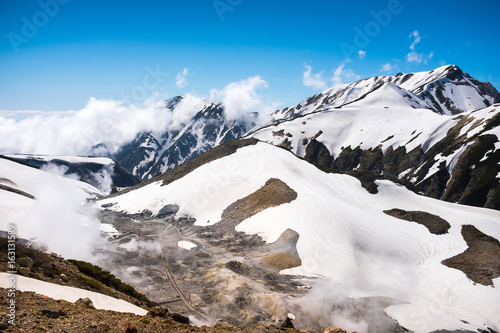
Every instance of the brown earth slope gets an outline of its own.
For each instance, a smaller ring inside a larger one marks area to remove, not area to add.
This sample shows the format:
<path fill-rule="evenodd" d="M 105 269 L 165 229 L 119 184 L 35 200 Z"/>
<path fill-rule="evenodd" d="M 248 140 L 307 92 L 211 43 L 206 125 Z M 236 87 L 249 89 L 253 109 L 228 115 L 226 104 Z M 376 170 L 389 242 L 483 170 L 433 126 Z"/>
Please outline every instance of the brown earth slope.
<path fill-rule="evenodd" d="M 448 267 L 460 270 L 466 274 L 468 278 L 477 283 L 485 285 L 493 285 L 492 279 L 500 277 L 500 242 L 496 239 L 483 233 L 471 225 L 464 225 L 462 228 L 462 235 L 469 246 L 466 251 L 458 255 L 445 260 L 442 263 Z"/>

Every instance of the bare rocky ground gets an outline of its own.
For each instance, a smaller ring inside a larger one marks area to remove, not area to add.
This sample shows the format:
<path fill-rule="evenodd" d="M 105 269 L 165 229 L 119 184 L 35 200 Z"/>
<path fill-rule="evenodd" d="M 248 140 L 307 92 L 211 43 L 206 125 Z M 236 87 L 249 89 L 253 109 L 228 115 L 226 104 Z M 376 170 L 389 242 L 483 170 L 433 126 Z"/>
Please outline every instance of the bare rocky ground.
<path fill-rule="evenodd" d="M 466 274 L 468 278 L 477 283 L 485 285 L 494 285 L 492 279 L 500 277 L 500 242 L 496 239 L 483 233 L 471 225 L 464 225 L 461 232 L 469 248 L 464 252 L 458 255 L 443 261 L 443 264 L 449 267 L 461 270 Z"/>
<path fill-rule="evenodd" d="M 400 209 L 393 209 L 384 211 L 386 214 L 406 221 L 418 223 L 426 227 L 432 234 L 439 235 L 447 233 L 451 226 L 447 221 L 436 215 L 431 214 L 426 212 L 418 211 L 407 211 Z"/>
<path fill-rule="evenodd" d="M 294 200 L 297 194 L 278 179 L 271 179 L 258 191 L 233 203 L 223 212 L 221 221 L 214 225 L 205 227 L 195 226 L 195 220 L 185 217 L 176 217 L 176 207 L 167 205 L 159 217 L 152 217 L 150 213 L 130 215 L 106 210 L 102 212 L 101 221 L 113 224 L 122 234 L 114 241 L 114 248 L 107 249 L 101 265 L 114 272 L 152 300 L 174 312 L 190 317 L 194 323 L 212 325 L 218 321 L 246 327 L 260 325 L 281 327 L 286 321 L 288 314 L 293 314 L 293 324 L 296 328 L 322 331 L 334 324 L 322 315 L 329 312 L 349 313 L 354 322 L 371 322 L 368 332 L 388 332 L 407 332 L 382 310 L 392 304 L 392 299 L 366 298 L 362 300 L 342 300 L 335 304 L 324 304 L 320 315 L 302 307 L 301 300 L 316 281 L 310 278 L 279 274 L 280 270 L 300 265 L 301 261 L 296 248 L 299 235 L 293 230 L 286 230 L 275 243 L 267 244 L 258 236 L 235 231 L 235 225 L 266 207 L 271 207 Z M 197 246 L 188 251 L 177 245 L 179 241 L 187 241 Z"/>
<path fill-rule="evenodd" d="M 115 272 L 156 303 L 210 325 L 219 320 L 239 325 L 252 325 L 262 323 L 269 325 L 281 325 L 286 319 L 287 313 L 294 313 L 293 299 L 307 293 L 307 286 L 297 277 L 278 274 L 280 269 L 293 267 L 300 263 L 295 247 L 298 236 L 294 231 L 287 231 L 275 244 L 266 244 L 257 236 L 249 236 L 234 230 L 234 224 L 222 223 L 216 227 L 202 227 L 194 226 L 194 220 L 182 218 L 165 217 L 161 219 L 144 216 L 133 217 L 105 210 L 102 217 L 103 221 L 112 221 L 122 235 L 114 244 L 114 249 L 107 250 L 107 254 L 102 260 L 102 265 Z M 179 241 L 187 241 L 197 246 L 189 251 L 177 245 Z"/>
<path fill-rule="evenodd" d="M 4 321 L 0 322 L 0 331 L 5 332 L 59 332 L 63 333 L 86 332 L 115 332 L 119 333 L 150 332 L 170 332 L 174 333 L 189 332 L 203 332 L 212 333 L 235 332 L 253 333 L 268 332 L 284 332 L 297 333 L 301 331 L 290 328 L 272 327 L 260 325 L 245 327 L 237 327 L 224 323 L 220 323 L 214 327 L 197 327 L 175 321 L 171 315 L 158 316 L 151 312 L 144 316 L 101 310 L 97 310 L 90 305 L 81 304 L 52 299 L 30 292 L 17 292 L 15 298 L 17 309 L 14 325 L 9 324 Z M 7 318 L 7 314 L 4 309 L 7 309 L 7 302 L 8 298 L 6 289 L 0 288 L 0 305 L 2 309 L 0 313 L 1 318 Z"/>

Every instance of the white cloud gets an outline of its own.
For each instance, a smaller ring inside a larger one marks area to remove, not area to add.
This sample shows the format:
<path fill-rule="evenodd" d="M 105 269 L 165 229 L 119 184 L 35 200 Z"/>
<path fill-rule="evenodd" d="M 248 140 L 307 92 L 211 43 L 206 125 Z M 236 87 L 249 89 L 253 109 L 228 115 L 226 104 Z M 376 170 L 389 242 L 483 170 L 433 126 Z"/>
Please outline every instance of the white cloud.
<path fill-rule="evenodd" d="M 412 62 L 419 64 L 420 63 L 421 63 L 423 58 L 423 54 L 421 54 L 417 53 L 413 51 L 407 54 L 407 62 L 413 63 Z"/>
<path fill-rule="evenodd" d="M 95 210 L 85 204 L 87 200 L 84 192 L 62 177 L 50 177 L 46 176 L 38 178 L 32 185 L 32 194 L 36 196 L 32 208 L 28 210 L 21 220 L 21 224 L 38 246 L 45 249 L 49 252 L 54 252 L 69 258 L 85 260 L 92 260 L 95 249 L 101 239 L 100 232 L 100 223 Z M 49 165 L 43 170 L 63 176 L 67 168 Z"/>
<path fill-rule="evenodd" d="M 427 64 L 428 60 L 432 59 L 434 55 L 434 52 L 432 51 L 426 56 L 422 53 L 417 53 L 415 47 L 419 42 L 420 42 L 421 38 L 418 31 L 416 30 L 409 35 L 409 38 L 413 38 L 414 39 L 412 43 L 409 48 L 410 48 L 411 52 L 407 54 L 406 58 L 407 62 L 420 64 L 420 63 L 424 62 L 424 64 Z"/>
<path fill-rule="evenodd" d="M 334 85 L 342 84 L 345 83 L 349 83 L 360 79 L 361 77 L 360 76 L 355 74 L 351 69 L 346 69 L 345 66 L 348 61 L 343 61 L 337 68 L 334 72 L 334 74 L 331 80 Z"/>
<path fill-rule="evenodd" d="M 187 68 L 184 68 L 182 71 L 177 74 L 176 79 L 176 85 L 180 88 L 182 88 L 188 85 L 187 79 L 186 79 L 189 74 L 190 76 L 190 74 Z"/>
<path fill-rule="evenodd" d="M 409 35 L 409 39 L 410 38 L 414 37 L 414 41 L 413 42 L 410 46 L 410 48 L 413 52 L 415 49 L 415 45 L 419 43 L 421 39 L 421 38 L 418 31 L 416 30 Z"/>
<path fill-rule="evenodd" d="M 306 86 L 314 88 L 314 89 L 323 90 L 327 88 L 327 85 L 325 81 L 322 76 L 322 72 L 321 72 L 317 74 L 312 74 L 312 68 L 311 66 L 304 63 L 303 65 L 304 65 L 305 70 L 303 73 L 303 84 Z"/>
<path fill-rule="evenodd" d="M 264 122 L 269 119 L 270 113 L 278 107 L 277 103 L 268 101 L 258 94 L 256 90 L 268 87 L 268 83 L 259 76 L 254 76 L 241 81 L 231 83 L 225 86 L 222 90 L 214 89 L 210 90 L 211 99 L 222 101 L 227 120 L 245 120 L 249 123 L 256 122 Z M 257 119 L 253 113 L 257 113 L 258 117 Z"/>
<path fill-rule="evenodd" d="M 122 144 L 133 140 L 139 133 L 148 131 L 161 132 L 168 128 L 174 128 L 182 122 L 193 116 L 203 102 L 200 98 L 188 94 L 180 104 L 171 112 L 166 112 L 164 98 L 155 94 L 139 105 L 127 105 L 122 101 L 91 98 L 82 110 L 63 112 L 51 113 L 35 112 L 31 113 L 20 112 L 24 119 L 18 120 L 0 115 L 0 153 L 23 153 L 65 155 L 104 155 L 116 153 Z M 4 112 L 9 115 L 14 112 Z"/>
<path fill-rule="evenodd" d="M 366 51 L 362 50 L 359 50 L 358 53 L 359 59 L 364 59 L 366 56 Z"/>
<path fill-rule="evenodd" d="M 385 63 L 387 64 L 384 64 L 380 70 L 382 72 L 389 72 L 393 71 L 394 67 L 389 63 Z"/>
<path fill-rule="evenodd" d="M 32 111 L 0 111 L 0 154 L 15 153 L 59 155 L 110 155 L 116 153 L 122 145 L 135 139 L 138 134 L 146 132 L 162 133 L 168 130 L 180 129 L 182 125 L 188 122 L 207 103 L 207 99 L 187 93 L 171 112 L 165 109 L 165 96 L 155 93 L 140 104 L 129 105 L 119 100 L 91 98 L 81 110 L 54 112 Z M 268 83 L 258 76 L 231 83 L 219 90 L 215 89 L 210 91 L 212 100 L 224 102 L 227 120 L 251 119 L 256 123 L 262 124 L 269 120 L 271 112 L 277 109 L 279 104 L 268 100 L 258 94 L 258 90 L 268 87 Z M 252 112 L 258 112 L 257 118 Z"/>

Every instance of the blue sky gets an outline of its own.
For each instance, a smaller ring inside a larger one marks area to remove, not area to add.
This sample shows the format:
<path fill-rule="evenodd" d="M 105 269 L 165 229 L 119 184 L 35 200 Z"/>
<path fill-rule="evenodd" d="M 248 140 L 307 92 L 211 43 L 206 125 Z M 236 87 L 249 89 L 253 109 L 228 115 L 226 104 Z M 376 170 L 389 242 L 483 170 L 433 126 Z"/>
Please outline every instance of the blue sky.
<path fill-rule="evenodd" d="M 77 110 L 83 108 L 90 97 L 121 100 L 132 97 L 133 101 L 140 101 L 145 93 L 157 92 L 167 97 L 188 93 L 209 97 L 211 89 L 222 89 L 230 83 L 260 75 L 268 87 L 261 86 L 258 91 L 262 98 L 279 103 L 283 107 L 295 104 L 334 83 L 352 81 L 358 78 L 401 72 L 430 70 L 445 64 L 456 64 L 477 79 L 490 82 L 500 89 L 500 68 L 498 64 L 500 49 L 499 1 L 419 1 L 415 0 L 353 1 L 314 0 L 304 1 L 219 0 L 154 0 L 134 1 L 50 0 L 31 1 L 1 0 L 0 5 L 0 110 Z"/>

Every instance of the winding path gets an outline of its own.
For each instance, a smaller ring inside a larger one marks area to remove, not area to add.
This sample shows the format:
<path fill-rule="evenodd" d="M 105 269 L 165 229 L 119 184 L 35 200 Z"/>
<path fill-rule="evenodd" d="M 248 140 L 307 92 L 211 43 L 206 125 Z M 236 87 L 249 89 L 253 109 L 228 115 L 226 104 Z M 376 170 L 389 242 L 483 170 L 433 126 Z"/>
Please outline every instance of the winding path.
<path fill-rule="evenodd" d="M 179 287 L 175 279 L 175 278 L 170 271 L 170 270 L 166 261 L 164 250 L 162 250 L 162 262 L 164 269 L 171 284 L 178 294 L 180 298 L 185 305 L 188 309 L 202 318 L 208 320 L 208 318 L 202 313 L 195 309 Z"/>

